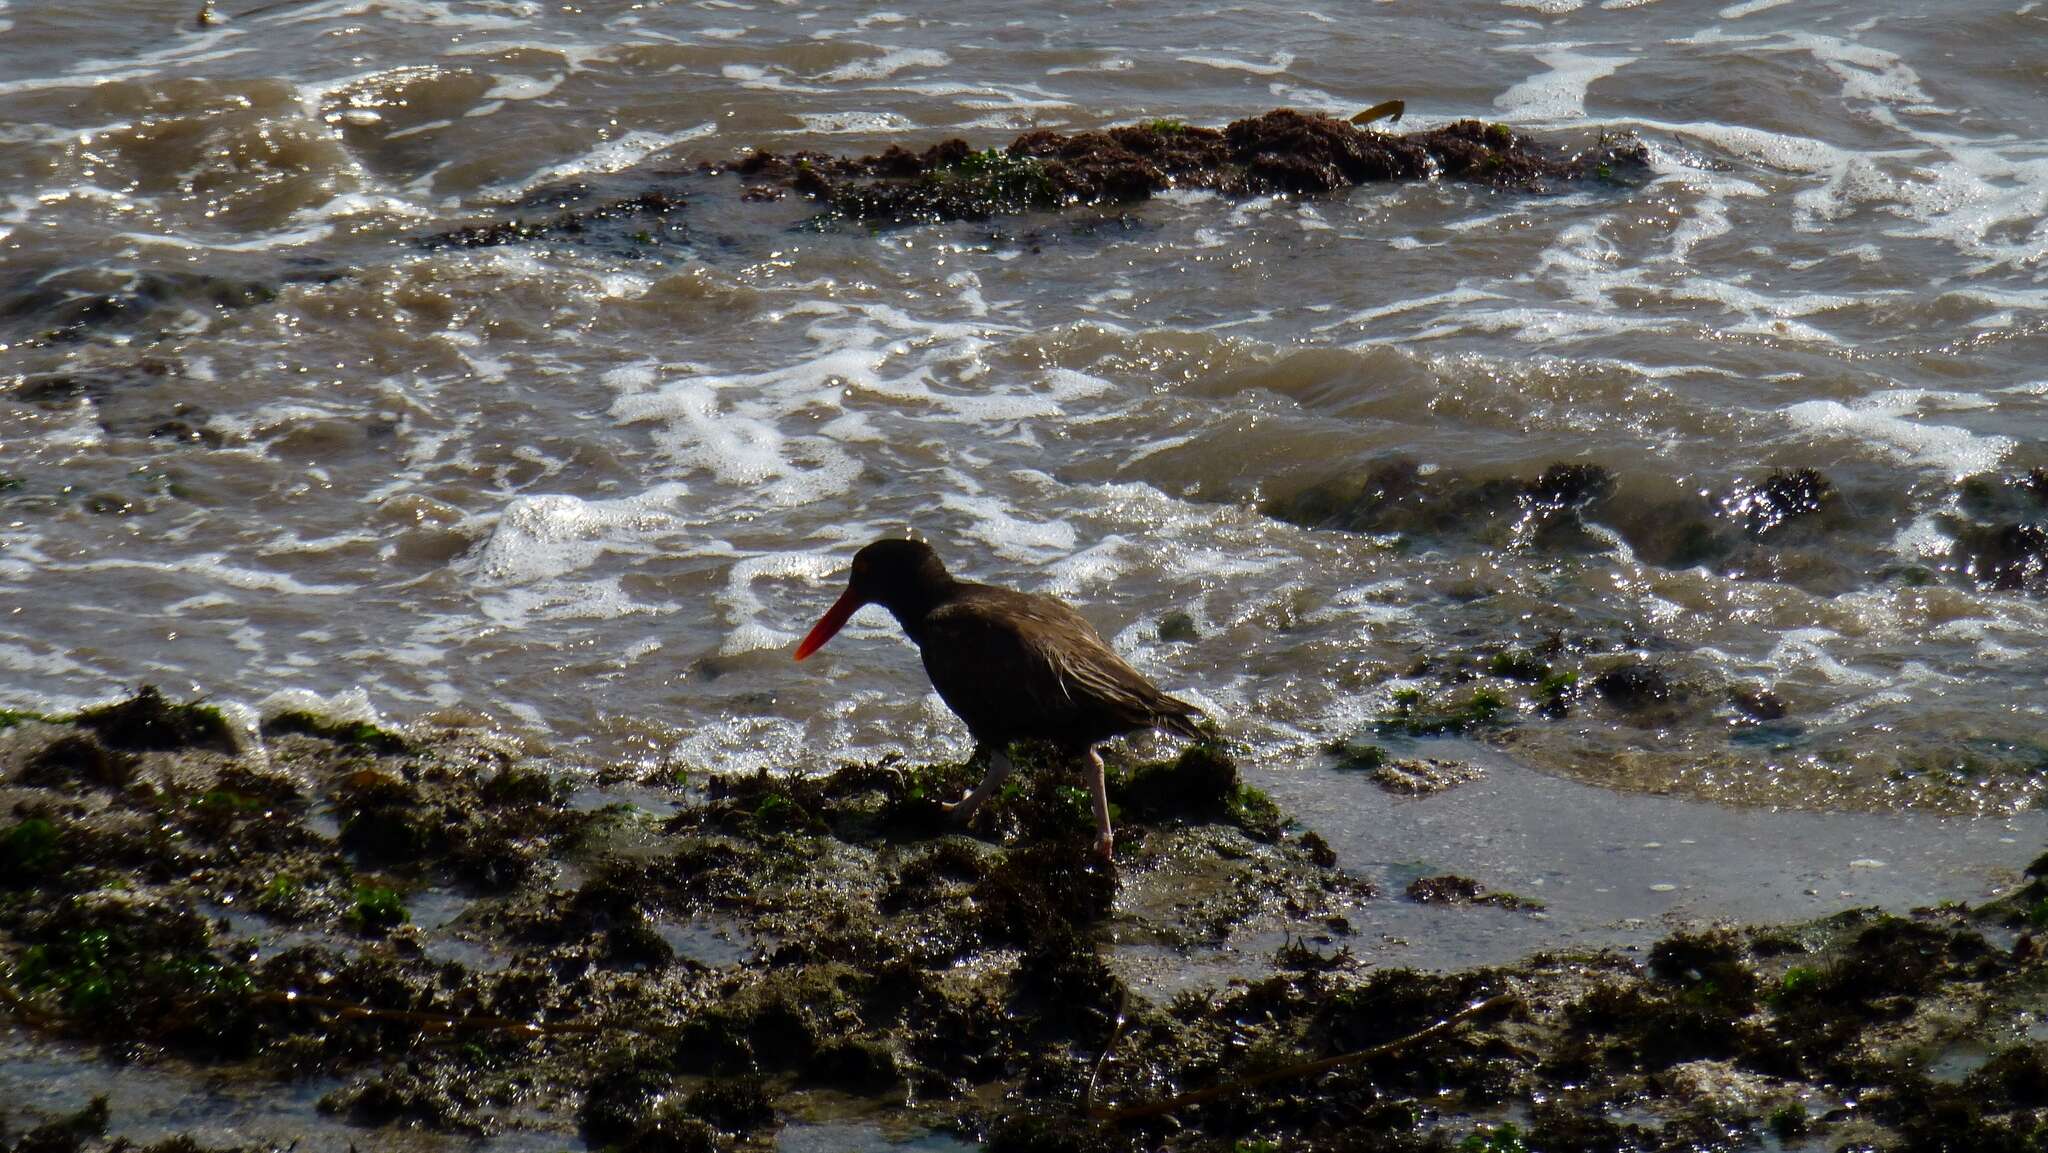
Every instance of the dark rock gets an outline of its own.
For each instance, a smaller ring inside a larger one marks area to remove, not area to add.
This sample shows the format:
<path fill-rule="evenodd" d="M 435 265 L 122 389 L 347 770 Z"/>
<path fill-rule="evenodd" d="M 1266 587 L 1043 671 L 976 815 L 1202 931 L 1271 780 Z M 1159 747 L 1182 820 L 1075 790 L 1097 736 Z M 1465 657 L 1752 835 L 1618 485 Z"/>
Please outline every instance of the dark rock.
<path fill-rule="evenodd" d="M 124 788 L 132 778 L 139 758 L 132 754 L 108 748 L 90 732 L 60 737 L 32 756 L 21 771 L 20 780 L 24 784 L 48 787 L 61 787 L 71 784 L 83 784 L 90 787 L 114 790 Z"/>
<path fill-rule="evenodd" d="M 713 1079 L 691 1093 L 685 1105 L 688 1112 L 727 1132 L 744 1133 L 773 1124 L 775 1115 L 771 1100 L 762 1081 L 755 1076 L 727 1079 Z"/>
<path fill-rule="evenodd" d="M 274 716 L 263 723 L 261 731 L 267 739 L 289 734 L 310 736 L 361 749 L 376 755 L 398 755 L 407 752 L 410 746 L 403 737 L 366 722 L 332 720 L 302 711 L 290 711 Z"/>
<path fill-rule="evenodd" d="M 1393 136 L 1319 114 L 1277 109 L 1215 130 L 1164 121 L 1070 134 L 1039 130 L 1023 134 L 1003 150 L 976 151 L 963 140 L 947 140 L 918 153 L 896 145 L 880 154 L 850 160 L 803 152 L 783 156 L 757 150 L 726 168 L 753 181 L 763 179 L 817 198 L 840 215 L 873 223 L 972 219 L 1076 205 L 1114 205 L 1142 200 L 1169 187 L 1214 188 L 1233 195 L 1320 194 L 1370 181 L 1425 178 L 1430 175 L 1537 192 L 1558 181 L 1633 178 L 1647 170 L 1647 153 L 1637 141 L 1603 142 L 1588 154 L 1572 155 L 1542 147 L 1500 126 L 1465 120 L 1424 133 Z M 748 185 L 747 198 L 764 199 L 758 183 Z"/>
<path fill-rule="evenodd" d="M 1728 931 L 1699 934 L 1678 933 L 1659 942 L 1652 950 L 1648 969 L 1655 980 L 1678 987 L 1737 1016 L 1745 1015 L 1755 1009 L 1760 981 L 1748 962 L 1740 939 Z"/>
<path fill-rule="evenodd" d="M 131 700 L 82 711 L 75 720 L 79 726 L 95 730 L 103 742 L 111 748 L 127 750 L 175 750 L 189 748 L 209 748 L 233 755 L 240 747 L 233 730 L 219 710 L 200 704 L 172 704 L 153 686 L 144 685 Z"/>
<path fill-rule="evenodd" d="M 86 1106 L 70 1116 L 46 1123 L 27 1132 L 12 1147 L 14 1153 L 77 1153 L 93 1139 L 105 1134 L 110 1118 L 108 1099 L 102 1095 L 95 1095 Z"/>
<path fill-rule="evenodd" d="M 1410 899 L 1422 903 L 1469 903 L 1485 893 L 1485 887 L 1475 880 L 1454 875 L 1446 874 L 1437 876 L 1417 878 L 1407 887 L 1406 894 Z"/>
<path fill-rule="evenodd" d="M 855 1039 L 847 1039 L 826 1044 L 806 1064 L 804 1072 L 807 1080 L 861 1095 L 881 1094 L 902 1085 L 904 1078 L 894 1052 L 885 1044 Z"/>
<path fill-rule="evenodd" d="M 1543 507 L 1566 508 L 1582 506 L 1603 499 L 1614 490 L 1614 482 L 1611 472 L 1600 465 L 1583 463 L 1571 464 L 1559 463 L 1551 466 L 1540 476 L 1525 487 L 1525 495 L 1530 502 Z"/>
<path fill-rule="evenodd" d="M 681 195 L 659 190 L 651 190 L 632 197 L 609 201 L 592 207 L 577 207 L 540 219 L 516 219 L 456 228 L 418 238 L 414 241 L 422 249 L 481 248 L 542 239 L 584 240 L 597 238 L 600 226 L 609 226 L 602 233 L 617 248 L 627 228 L 648 223 L 661 227 L 664 236 L 683 227 L 679 218 L 687 202 Z M 654 242 L 653 233 L 646 233 L 642 244 Z"/>
<path fill-rule="evenodd" d="M 1329 868 L 1336 866 L 1338 856 L 1333 848 L 1317 833 L 1311 831 L 1303 834 L 1300 840 L 1301 847 L 1308 855 L 1311 861 L 1320 867 Z"/>
<path fill-rule="evenodd" d="M 1998 590 L 2048 593 L 2048 526 L 2040 523 L 2014 523 L 1994 526 L 1964 526 L 1957 530 L 1949 559 L 1949 565 L 1979 585 Z"/>
<path fill-rule="evenodd" d="M 1746 717 L 1758 721 L 1771 721 L 1784 718 L 1788 713 L 1787 705 L 1769 688 L 1743 686 L 1732 689 L 1730 695 L 1730 703 Z"/>
<path fill-rule="evenodd" d="M 1162 616 L 1158 629 L 1159 640 L 1170 642 L 1192 642 L 1199 639 L 1199 633 L 1192 616 L 1184 611 L 1176 610 Z"/>
<path fill-rule="evenodd" d="M 1545 906 L 1540 902 L 1512 894 L 1491 891 L 1477 880 L 1450 874 L 1416 878 L 1407 888 L 1406 895 L 1417 903 L 1465 904 L 1489 905 L 1500 908 L 1541 910 Z"/>
<path fill-rule="evenodd" d="M 1757 538 L 1767 538 L 1794 521 L 1819 515 L 1840 499 L 1835 488 L 1822 474 L 1810 468 L 1775 472 L 1762 483 L 1739 491 L 1723 504 L 1729 515 L 1740 521 L 1748 535 Z"/>
<path fill-rule="evenodd" d="M 1635 712 L 1663 704 L 1673 698 L 1673 687 L 1664 671 L 1657 665 L 1645 662 L 1637 662 L 1609 669 L 1599 674 L 1593 681 L 1594 688 L 1608 701 L 1624 711 Z"/>

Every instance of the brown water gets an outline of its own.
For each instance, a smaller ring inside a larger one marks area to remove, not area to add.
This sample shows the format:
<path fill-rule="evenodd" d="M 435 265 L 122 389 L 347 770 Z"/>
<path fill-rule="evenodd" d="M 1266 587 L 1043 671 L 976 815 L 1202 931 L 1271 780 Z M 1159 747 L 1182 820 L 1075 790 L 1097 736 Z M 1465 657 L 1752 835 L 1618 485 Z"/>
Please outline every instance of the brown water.
<path fill-rule="evenodd" d="M 150 681 L 254 715 L 301 702 L 398 721 L 457 706 L 586 754 L 731 769 L 962 752 L 966 737 L 926 688 L 912 648 L 872 609 L 811 663 L 787 658 L 865 540 L 915 527 L 967 575 L 1066 595 L 1163 685 L 1210 706 L 1280 797 L 1383 885 L 1442 870 L 1544 898 L 1545 915 L 1367 903 L 1353 944 L 1375 963 L 1473 964 L 1547 945 L 1641 940 L 1675 919 L 1800 917 L 1852 903 L 1976 899 L 2037 850 L 2048 744 L 2041 590 L 1980 588 L 1951 559 L 1954 540 L 2044 515 L 2014 478 L 2048 463 L 2047 9 L 2034 0 L 1951 4 L 1522 0 L 1404 5 L 941 5 L 354 0 L 219 7 L 228 22 L 199 28 L 192 5 L 10 2 L 0 21 L 0 707 L 65 710 Z M 736 184 L 691 170 L 751 146 L 852 152 L 1170 117 L 1212 125 L 1282 104 L 1343 114 L 1397 95 L 1415 127 L 1478 116 L 1562 140 L 1633 131 L 1653 153 L 1652 180 L 1539 197 L 1427 182 L 1299 201 L 1171 194 L 1132 209 L 893 229 L 811 227 L 805 202 L 742 203 Z M 1654 660 L 1676 695 L 1635 713 L 1589 694 L 1552 719 L 1533 690 L 1489 677 L 1512 722 L 1479 734 L 1487 776 L 1443 798 L 1396 802 L 1325 766 L 1322 748 L 1387 712 L 1404 687 L 1436 694 L 1505 647 L 1544 646 L 1558 674 Z M 1427 490 L 1593 462 L 1613 471 L 1616 494 L 1564 548 L 1511 513 L 1450 509 L 1421 530 L 1351 533 L 1267 516 L 1268 501 L 1399 456 Z M 309 1132 L 305 1100 L 193 1098 L 176 1070 L 113 1077 L 72 1051 L 10 1038 L 0 1082 L 43 1086 L 50 1110 L 112 1087 L 122 1114 L 160 1127 Z M 658 181 L 691 202 L 659 231 L 430 252 L 413 242 L 572 181 L 626 196 Z M 1756 541 L 1741 534 L 1742 487 L 1803 466 L 1833 483 L 1828 514 Z M 1643 548 L 1690 509 L 1731 545 L 1700 560 Z M 1164 986 L 1232 971 L 1230 955 L 1125 959 Z M 1770 688 L 1787 715 L 1759 721 L 1731 706 L 1731 691 Z M 845 1147 L 845 1132 L 799 1130 L 789 1147 Z M 1250 931 L 1230 946 L 1256 962 L 1273 942 Z M 1193 639 L 1159 638 L 1170 612 L 1189 615 Z"/>
<path fill-rule="evenodd" d="M 12 385 L 0 447 L 0 704 L 65 709 L 149 680 L 259 712 L 307 695 L 400 720 L 458 704 L 590 753 L 735 768 L 964 747 L 893 625 L 872 609 L 820 658 L 797 668 L 787 654 L 866 539 L 915 527 L 966 573 L 1075 600 L 1142 669 L 1213 710 L 1271 765 L 1301 764 L 1450 667 L 1559 636 L 1558 673 L 1651 658 L 1681 687 L 1682 706 L 1631 715 L 1590 695 L 1559 721 L 1510 684 L 1511 752 L 1529 765 L 1602 784 L 1807 807 L 2009 814 L 2035 796 L 2048 755 L 2042 599 L 1973 583 L 1949 562 L 1955 537 L 2042 515 L 2014 478 L 2048 461 L 2048 146 L 2040 135 L 2048 11 L 2026 2 L 1945 6 L 1546 0 L 1394 6 L 1102 7 L 635 4 L 345 0 L 274 5 L 206 29 L 155 4 L 0 5 L 0 340 Z M 690 165 L 753 146 L 849 151 L 1170 116 L 1208 125 L 1282 104 L 1345 113 L 1391 95 L 1407 100 L 1410 127 L 1474 115 L 1560 138 L 1635 131 L 1655 158 L 1650 182 L 1539 197 L 1427 182 L 1299 201 L 1172 194 L 1129 210 L 877 230 L 808 227 L 801 199 L 756 205 Z M 1547 548 L 1501 516 L 1397 535 L 1295 526 L 1261 510 L 1311 483 L 1398 455 L 1440 482 L 1532 475 L 1561 460 L 1610 468 L 1617 494 L 1572 549 Z M 413 241 L 572 180 L 626 193 L 660 180 L 691 201 L 659 234 L 428 252 Z M 1734 499 L 1776 469 L 1811 466 L 1835 486 L 1825 529 L 1747 542 Z M 1737 544 L 1703 563 L 1639 553 L 1645 523 L 1697 506 Z M 1759 725 L 1726 703 L 1734 688 L 1772 688 L 1788 716 Z M 1195 639 L 1161 641 L 1160 619 L 1188 613 Z"/>

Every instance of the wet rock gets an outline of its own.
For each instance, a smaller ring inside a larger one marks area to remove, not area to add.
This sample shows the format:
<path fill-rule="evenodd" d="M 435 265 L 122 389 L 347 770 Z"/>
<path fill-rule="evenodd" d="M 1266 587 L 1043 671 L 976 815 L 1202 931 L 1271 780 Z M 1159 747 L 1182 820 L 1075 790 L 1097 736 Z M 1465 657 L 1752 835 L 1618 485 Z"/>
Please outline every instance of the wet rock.
<path fill-rule="evenodd" d="M 167 307 L 182 305 L 221 308 L 239 308 L 274 300 L 278 286 L 267 282 L 226 277 L 205 273 L 126 269 L 97 265 L 39 279 L 31 288 L 0 298 L 0 325 L 33 334 L 32 339 L 48 343 L 77 343 L 101 330 L 132 328 Z"/>
<path fill-rule="evenodd" d="M 989 942 L 1025 946 L 1071 937 L 1076 928 L 1089 925 L 1109 913 L 1116 883 L 1108 870 L 1094 866 L 1082 838 L 1064 844 L 1026 846 L 1012 851 L 973 886 L 974 902 L 979 911 L 980 931 Z"/>
<path fill-rule="evenodd" d="M 477 1117 L 478 1109 L 486 1104 L 472 1078 L 444 1064 L 424 1065 L 414 1062 L 361 1080 L 325 1096 L 318 1102 L 321 1111 L 346 1116 L 353 1123 L 371 1126 L 393 1125 L 422 1126 L 439 1131 L 483 1135 L 488 1129 Z"/>
<path fill-rule="evenodd" d="M 1173 761 L 1139 766 L 1118 775 L 1110 790 L 1114 801 L 1140 820 L 1173 817 L 1212 819 L 1227 816 L 1241 788 L 1235 763 L 1225 751 L 1209 743 L 1192 746 Z"/>
<path fill-rule="evenodd" d="M 2034 519 L 2048 503 L 2048 469 L 2036 468 L 2023 475 L 2012 475 L 1989 473 L 1966 477 L 1958 483 L 1958 504 L 1965 514 L 1979 521 L 2023 521 Z"/>
<path fill-rule="evenodd" d="M 1423 473 L 1417 461 L 1394 457 L 1325 480 L 1292 496 L 1270 501 L 1261 509 L 1266 515 L 1304 526 L 1359 532 L 1431 536 L 1474 531 L 1492 520 L 1517 513 L 1526 486 L 1511 477 L 1467 479 Z"/>
<path fill-rule="evenodd" d="M 1413 758 L 1387 762 L 1372 770 L 1372 778 L 1379 787 L 1391 793 L 1410 796 L 1436 795 L 1483 775 L 1483 770 L 1467 762 L 1440 758 Z"/>
<path fill-rule="evenodd" d="M 1969 1086 L 1989 1101 L 1998 1101 L 2017 1108 L 2038 1109 L 2048 1105 L 2048 1047 L 2039 1042 L 2028 1042 L 2003 1048 L 1969 1077 Z"/>
<path fill-rule="evenodd" d="M 1511 476 L 1466 476 L 1424 471 L 1415 460 L 1392 457 L 1330 477 L 1297 492 L 1268 501 L 1260 510 L 1268 516 L 1306 526 L 1430 539 L 1457 536 L 1477 536 L 1505 547 L 1525 545 L 1552 552 L 1587 553 L 1611 550 L 1611 541 L 1588 528 L 1587 518 L 1604 508 L 1615 487 L 1612 476 L 1604 467 L 1583 463 L 1555 463 L 1534 479 L 1524 481 Z"/>
<path fill-rule="evenodd" d="M 24 766 L 19 776 L 20 783 L 37 786 L 58 787 L 72 783 L 94 788 L 117 790 L 125 787 L 133 777 L 139 758 L 133 754 L 108 748 L 91 733 L 75 733 L 54 740 L 31 757 Z"/>
<path fill-rule="evenodd" d="M 1754 686 L 1738 686 L 1730 691 L 1730 703 L 1744 716 L 1752 720 L 1765 722 L 1783 719 L 1788 713 L 1788 708 L 1772 689 Z"/>
<path fill-rule="evenodd" d="M 94 1096 L 86 1106 L 72 1115 L 40 1125 L 24 1134 L 12 1147 L 15 1153 L 77 1153 L 88 1141 L 105 1133 L 111 1115 L 106 1096 Z M 6 1132 L 0 1129 L 0 1137 Z"/>
<path fill-rule="evenodd" d="M 1530 1148 L 1722 1148 L 1775 1131 L 1779 1089 L 1854 1099 L 1871 1143 L 1902 1148 L 2013 1148 L 2048 1092 L 2035 1046 L 2015 1046 L 1960 1083 L 1932 1083 L 1919 1072 L 1943 1022 L 1990 1020 L 2029 997 L 2039 964 L 1984 941 L 1970 918 L 2025 920 L 2042 895 L 2026 885 L 1999 906 L 1890 918 L 1863 912 L 1769 932 L 1678 933 L 1649 949 L 1646 966 L 1616 952 L 1539 957 L 1507 970 L 1446 974 L 1363 969 L 1327 938 L 1367 895 L 1308 834 L 1262 843 L 1239 827 L 1243 782 L 1216 749 L 1156 766 L 1117 765 L 1130 848 L 1111 868 L 1093 860 L 1087 799 L 1070 765 L 1035 761 L 971 839 L 910 818 L 972 778 L 971 766 L 860 765 L 805 779 L 739 777 L 702 792 L 677 790 L 673 819 L 567 812 L 546 768 L 495 745 L 423 732 L 407 754 L 379 757 L 340 738 L 281 735 L 261 760 L 192 748 L 143 757 L 125 788 L 101 789 L 71 770 L 8 786 L 20 807 L 0 830 L 0 962 L 31 1033 L 105 1043 L 110 1055 L 169 1053 L 210 1066 L 344 1080 L 328 1106 L 359 1122 L 473 1135 L 511 1108 L 552 1140 L 570 1115 L 591 1147 L 702 1149 L 765 1141 L 777 1091 L 806 1085 L 874 1096 L 859 1108 L 885 1125 L 987 1133 L 991 1146 L 1073 1141 L 1133 1149 L 1227 1150 L 1243 1144 L 1447 1152 L 1466 1136 L 1505 1140 L 1500 1110 L 1513 1109 Z M 1158 1004 L 1120 982 L 1104 947 L 1115 937 L 1192 949 L 1272 926 L 1292 935 L 1264 972 Z M 1523 992 L 1504 1011 L 1371 1061 L 1270 1082 L 1152 1122 L 1099 1125 L 1076 1109 L 1109 1047 L 1092 1102 L 1115 1106 L 1300 1065 L 1409 1034 L 1510 983 Z M 469 903 L 460 916 L 353 939 L 358 906 L 426 910 L 466 857 L 512 844 L 545 866 Z M 421 855 L 373 875 L 307 822 L 328 817 L 389 810 L 414 811 L 426 825 Z M 648 965 L 621 948 L 667 919 L 701 915 L 760 945 L 722 960 Z M 233 917 L 290 908 L 298 943 L 275 951 L 187 910 L 232 896 Z M 1436 877 L 1431 896 L 1491 898 L 1474 881 Z M 31 728 L 9 736 L 26 759 L 51 739 Z M 811 819 L 760 819 L 771 796 Z M 431 955 L 449 948 L 482 953 L 476 968 Z M 1816 1118 L 1807 1139 L 1835 1140 L 1839 1122 Z M 1494 649 L 1458 663 L 1476 680 Z"/>
<path fill-rule="evenodd" d="M 614 1054 L 589 1082 L 578 1117 L 585 1139 L 597 1147 L 617 1143 L 631 1147 L 631 1142 L 648 1135 L 655 1122 L 655 1107 L 674 1092 L 674 1075 L 642 1062 L 641 1054 L 626 1052 Z"/>
<path fill-rule="evenodd" d="M 1948 560 L 1950 567 L 1978 585 L 2002 591 L 2024 591 L 2037 594 L 2048 593 L 2048 526 L 2040 523 L 2011 523 L 1991 526 L 1968 525 L 1956 529 Z"/>
<path fill-rule="evenodd" d="M 240 745 L 233 729 L 219 709 L 196 703 L 172 704 L 153 686 L 145 686 L 130 700 L 82 711 L 76 718 L 77 725 L 94 730 L 109 748 L 124 750 L 174 750 L 202 747 L 233 755 Z"/>
<path fill-rule="evenodd" d="M 806 1080 L 860 1095 L 875 1095 L 890 1091 L 903 1083 L 904 1076 L 894 1051 L 882 1043 L 854 1038 L 829 1043 L 821 1047 L 806 1064 L 804 1071 Z"/>
<path fill-rule="evenodd" d="M 720 1146 L 716 1127 L 687 1113 L 686 1107 L 672 1101 L 664 1101 L 639 1120 L 631 1132 L 631 1137 L 619 1146 L 640 1153 L 718 1153 Z"/>
<path fill-rule="evenodd" d="M 0 887 L 34 887 L 53 881 L 63 875 L 78 854 L 61 825 L 42 817 L 27 817 L 0 831 Z"/>
<path fill-rule="evenodd" d="M 1369 181 L 1419 178 L 1429 170 L 1430 152 L 1418 143 L 1359 128 L 1330 117 L 1279 109 L 1250 119 L 1234 122 L 1223 131 L 1233 161 L 1244 166 L 1243 183 L 1246 190 L 1294 193 L 1323 193 Z M 1459 164 L 1460 174 L 1471 166 Z"/>
<path fill-rule="evenodd" d="M 990 865 L 980 852 L 958 841 L 949 840 L 936 845 L 929 851 L 908 861 L 897 873 L 895 879 L 877 904 L 884 913 L 896 913 L 909 909 L 929 907 L 943 901 L 949 888 L 977 883 L 986 878 Z"/>
<path fill-rule="evenodd" d="M 1181 643 L 1192 642 L 1199 639 L 1199 633 L 1192 615 L 1178 609 L 1162 616 L 1158 628 L 1158 636 L 1161 641 Z"/>
<path fill-rule="evenodd" d="M 1432 698 L 1422 690 L 1413 688 L 1396 689 L 1391 696 L 1389 709 L 1374 723 L 1377 731 L 1415 737 L 1423 737 L 1462 733 L 1506 721 L 1510 708 L 1506 698 L 1492 689 L 1483 687 L 1443 698 Z"/>
<path fill-rule="evenodd" d="M 638 256 L 640 250 L 660 244 L 684 242 L 687 237 L 680 216 L 687 202 L 681 195 L 657 189 L 587 207 L 576 207 L 539 219 L 521 218 L 456 228 L 417 238 L 414 242 L 424 250 L 494 247 L 535 240 L 556 239 L 599 244 Z"/>
<path fill-rule="evenodd" d="M 1686 991 L 1690 996 L 1710 1002 L 1736 1016 L 1746 1015 L 1756 1007 L 1759 982 L 1742 942 L 1733 932 L 1722 931 L 1699 934 L 1678 933 L 1660 942 L 1652 949 L 1648 968 L 1654 979 Z"/>
<path fill-rule="evenodd" d="M 985 1153 L 1118 1153 L 1119 1147 L 1102 1127 L 1073 1115 L 1054 1113 L 1019 1112 L 1004 1115 L 990 1128 L 984 1148 Z"/>
<path fill-rule="evenodd" d="M 1762 483 L 1738 491 L 1724 502 L 1725 511 L 1743 525 L 1744 530 L 1753 538 L 1770 539 L 1795 521 L 1818 517 L 1838 503 L 1840 498 L 1834 486 L 1821 474 L 1809 467 L 1796 470 L 1774 472 Z"/>
<path fill-rule="evenodd" d="M 978 151 L 963 140 L 947 140 L 916 153 L 896 145 L 880 154 L 850 160 L 803 152 L 783 156 L 757 151 L 725 168 L 748 179 L 751 199 L 766 181 L 815 197 L 840 215 L 864 221 L 897 223 L 968 219 L 1084 205 L 1110 205 L 1137 202 L 1169 187 L 1217 189 L 1231 195 L 1320 194 L 1366 182 L 1441 177 L 1538 192 L 1559 181 L 1633 178 L 1647 170 L 1647 152 L 1637 141 L 1603 141 L 1582 154 L 1541 146 L 1503 126 L 1464 121 L 1408 136 L 1383 133 L 1318 114 L 1278 109 L 1215 130 L 1163 120 L 1071 135 L 1041 129 L 1018 137 L 1007 148 Z"/>
<path fill-rule="evenodd" d="M 241 994 L 250 985 L 248 971 L 217 959 L 211 950 L 213 926 L 187 909 L 173 909 L 107 892 L 69 897 L 48 907 L 30 909 L 10 927 L 25 947 L 11 979 L 22 991 L 47 997 L 90 1035 L 105 1038 L 140 1037 L 224 1056 L 243 1056 L 253 1040 L 253 1018 Z"/>
<path fill-rule="evenodd" d="M 726 1132 L 744 1133 L 773 1124 L 775 1116 L 772 1101 L 759 1078 L 743 1077 L 730 1079 L 713 1079 L 690 1093 L 685 1105 L 687 1111 Z"/>
<path fill-rule="evenodd" d="M 1300 845 L 1311 861 L 1322 868 L 1331 868 L 1337 864 L 1338 857 L 1335 851 L 1322 836 L 1312 831 L 1304 833 L 1300 840 Z"/>
<path fill-rule="evenodd" d="M 1608 702 L 1627 712 L 1638 712 L 1665 704 L 1673 698 L 1675 689 L 1668 676 L 1660 666 L 1646 662 L 1636 662 L 1608 669 L 1594 678 L 1593 687 Z"/>
<path fill-rule="evenodd" d="M 1557 509 L 1582 507 L 1603 499 L 1613 492 L 1615 483 L 1611 472 L 1603 466 L 1587 463 L 1558 463 L 1550 466 L 1537 478 L 1526 485 L 1524 495 L 1529 502 L 1540 507 Z"/>
<path fill-rule="evenodd" d="M 1543 903 L 1513 894 L 1492 891 L 1476 880 L 1451 874 L 1416 878 L 1405 890 L 1409 899 L 1423 904 L 1480 904 L 1506 909 L 1523 909 L 1540 910 L 1545 907 Z"/>
<path fill-rule="evenodd" d="M 289 734 L 315 737 L 382 756 L 399 755 L 408 751 L 410 746 L 403 737 L 364 721 L 337 721 L 301 711 L 292 711 L 279 714 L 265 721 L 261 731 L 267 739 Z"/>

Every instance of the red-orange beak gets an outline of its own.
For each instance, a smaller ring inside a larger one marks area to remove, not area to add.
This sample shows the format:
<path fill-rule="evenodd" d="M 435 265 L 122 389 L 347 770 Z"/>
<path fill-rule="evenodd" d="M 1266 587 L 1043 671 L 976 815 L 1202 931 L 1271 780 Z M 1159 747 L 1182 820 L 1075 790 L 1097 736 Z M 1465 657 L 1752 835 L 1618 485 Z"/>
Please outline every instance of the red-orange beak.
<path fill-rule="evenodd" d="M 841 629 L 854 612 L 869 602 L 849 587 L 818 621 L 795 650 L 794 659 L 800 662 L 825 644 Z"/>

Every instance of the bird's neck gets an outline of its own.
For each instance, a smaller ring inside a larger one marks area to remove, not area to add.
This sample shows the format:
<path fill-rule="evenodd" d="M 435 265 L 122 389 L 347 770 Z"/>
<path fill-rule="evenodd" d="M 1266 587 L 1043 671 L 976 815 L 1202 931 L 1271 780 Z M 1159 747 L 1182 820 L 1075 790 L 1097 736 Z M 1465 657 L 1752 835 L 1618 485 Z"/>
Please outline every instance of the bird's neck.
<path fill-rule="evenodd" d="M 963 584 L 946 575 L 922 581 L 899 590 L 882 602 L 914 642 L 922 643 L 922 629 L 925 618 L 934 610 L 954 596 Z"/>

